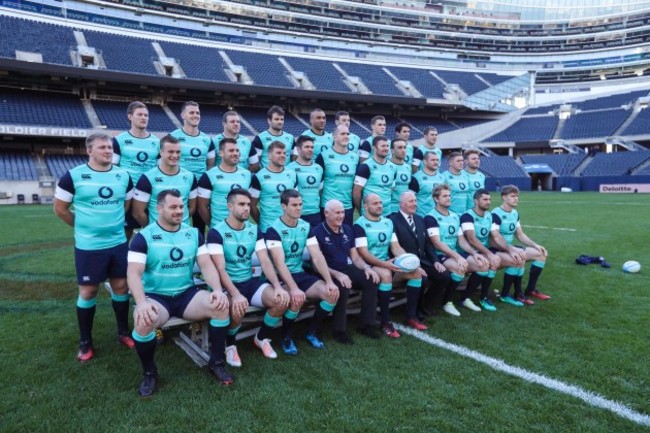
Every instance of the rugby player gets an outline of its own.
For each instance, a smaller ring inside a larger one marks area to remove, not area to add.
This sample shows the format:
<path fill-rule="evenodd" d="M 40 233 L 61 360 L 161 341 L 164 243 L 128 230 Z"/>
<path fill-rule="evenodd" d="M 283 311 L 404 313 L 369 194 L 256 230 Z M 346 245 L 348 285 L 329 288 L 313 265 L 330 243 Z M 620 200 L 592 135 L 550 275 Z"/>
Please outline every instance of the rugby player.
<path fill-rule="evenodd" d="M 240 158 L 238 164 L 242 169 L 246 169 L 254 172 L 259 169 L 259 158 L 255 149 L 250 140 L 240 133 L 241 129 L 241 122 L 238 113 L 234 111 L 227 111 L 222 115 L 223 132 L 217 135 L 213 138 L 213 142 L 216 148 L 224 138 L 229 138 L 234 139 L 239 150 Z M 215 164 L 219 166 L 222 158 L 217 148 L 217 152 Z"/>
<path fill-rule="evenodd" d="M 319 225 L 322 221 L 320 208 L 321 196 L 321 191 L 323 187 L 323 167 L 313 162 L 314 144 L 314 139 L 306 135 L 302 135 L 297 138 L 294 149 L 297 153 L 297 159 L 286 167 L 296 173 L 298 184 L 297 188 L 301 195 L 303 200 L 303 207 L 301 215 L 302 219 L 310 223 L 311 227 Z"/>
<path fill-rule="evenodd" d="M 438 170 L 439 164 L 439 158 L 436 152 L 427 152 L 424 157 L 422 168 L 412 175 L 411 181 L 409 185 L 409 189 L 416 194 L 417 202 L 417 207 L 416 214 L 423 217 L 429 213 L 434 208 L 433 191 L 438 185 L 445 183 L 441 174 Z"/>
<path fill-rule="evenodd" d="M 360 161 L 358 162 L 362 163 L 370 157 L 372 153 L 373 149 L 373 144 L 374 138 L 379 136 L 384 137 L 386 130 L 386 121 L 384 116 L 380 115 L 377 115 L 371 118 L 371 135 L 360 143 L 358 151 Z"/>
<path fill-rule="evenodd" d="M 438 130 L 434 127 L 426 127 L 423 132 L 424 144 L 414 148 L 414 155 L 413 157 L 415 165 L 415 161 L 423 161 L 427 153 L 431 152 L 435 152 L 438 156 L 438 160 L 442 162 L 442 152 L 436 145 L 437 140 L 438 136 Z M 421 163 L 417 166 L 422 167 Z"/>
<path fill-rule="evenodd" d="M 321 108 L 315 108 L 310 113 L 309 122 L 310 120 L 310 128 L 304 131 L 301 135 L 310 137 L 312 139 L 314 150 L 313 149 L 312 163 L 316 159 L 321 152 L 333 145 L 333 135 L 325 130 L 326 126 L 326 114 Z M 294 148 L 294 156 L 298 156 L 297 149 Z"/>
<path fill-rule="evenodd" d="M 350 114 L 346 111 L 338 111 L 335 115 L 335 126 L 343 125 L 350 129 L 351 121 Z M 359 136 L 351 132 L 349 134 L 348 149 L 352 152 L 356 153 L 358 151 L 361 140 Z"/>
<path fill-rule="evenodd" d="M 373 193 L 378 195 L 382 200 L 384 216 L 388 215 L 391 209 L 392 191 L 395 181 L 397 171 L 397 167 L 391 162 L 387 158 L 389 146 L 387 138 L 382 136 L 378 136 L 373 139 L 373 153 L 372 157 L 358 166 L 356 171 L 352 193 L 353 201 L 360 214 L 362 214 L 362 208 L 361 204 L 367 195 Z"/>
<path fill-rule="evenodd" d="M 399 122 L 395 127 L 395 133 L 393 141 L 398 140 L 402 140 L 406 143 L 406 147 L 405 152 L 404 161 L 411 169 L 414 174 L 420 166 L 421 160 L 414 160 L 414 152 L 415 148 L 409 141 L 410 136 L 412 127 L 409 123 L 405 122 Z M 391 141 L 391 151 L 393 146 Z"/>
<path fill-rule="evenodd" d="M 452 152 L 448 158 L 449 165 L 448 170 L 442 173 L 443 181 L 450 187 L 451 195 L 451 205 L 450 210 L 456 214 L 461 215 L 466 212 L 467 208 L 468 196 L 469 180 L 463 172 L 463 155 L 459 152 Z"/>
<path fill-rule="evenodd" d="M 283 130 L 285 116 L 285 112 L 281 107 L 274 105 L 267 112 L 267 121 L 269 128 L 265 131 L 259 134 L 254 138 L 252 143 L 258 155 L 260 168 L 265 168 L 269 163 L 269 159 L 268 155 L 270 146 L 273 142 L 278 141 L 282 142 L 285 146 L 285 150 L 287 155 L 291 156 L 294 144 L 294 136 L 284 131 Z"/>
<path fill-rule="evenodd" d="M 391 204 L 389 214 L 398 212 L 400 207 L 400 197 L 402 193 L 408 190 L 410 185 L 412 172 L 411 166 L 406 162 L 407 143 L 405 140 L 397 138 L 391 141 L 391 155 L 390 162 L 393 163 L 396 169 L 395 180 L 391 195 Z"/>
<path fill-rule="evenodd" d="M 470 209 L 475 206 L 474 195 L 477 190 L 485 188 L 485 175 L 479 171 L 480 163 L 480 152 L 476 149 L 469 149 L 464 152 L 464 165 L 463 174 L 468 178 L 468 184 L 467 195 L 468 193 L 467 209 Z"/>

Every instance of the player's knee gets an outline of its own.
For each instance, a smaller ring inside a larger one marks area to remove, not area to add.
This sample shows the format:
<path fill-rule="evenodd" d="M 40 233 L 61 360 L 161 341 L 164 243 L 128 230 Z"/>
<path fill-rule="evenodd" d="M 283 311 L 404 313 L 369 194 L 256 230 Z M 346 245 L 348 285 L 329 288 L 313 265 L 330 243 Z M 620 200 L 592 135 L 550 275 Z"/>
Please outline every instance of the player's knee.
<path fill-rule="evenodd" d="M 283 306 L 279 304 L 275 304 L 275 305 L 268 307 L 267 311 L 271 316 L 276 317 L 281 317 L 289 307 L 287 306 Z"/>
<path fill-rule="evenodd" d="M 383 268 L 375 267 L 374 269 L 378 274 L 382 283 L 391 283 L 392 281 L 392 273 L 390 270 Z"/>
<path fill-rule="evenodd" d="M 128 293 L 128 288 L 126 279 L 120 279 L 116 280 L 111 280 L 111 288 L 113 292 L 114 293 L 118 295 L 124 295 Z"/>
<path fill-rule="evenodd" d="M 211 319 L 224 320 L 228 319 L 230 316 L 229 309 L 221 310 L 219 310 L 215 308 L 211 308 L 211 312 L 210 317 Z"/>
<path fill-rule="evenodd" d="M 82 299 L 87 300 L 91 300 L 97 297 L 98 290 L 98 286 L 79 286 L 79 295 Z"/>

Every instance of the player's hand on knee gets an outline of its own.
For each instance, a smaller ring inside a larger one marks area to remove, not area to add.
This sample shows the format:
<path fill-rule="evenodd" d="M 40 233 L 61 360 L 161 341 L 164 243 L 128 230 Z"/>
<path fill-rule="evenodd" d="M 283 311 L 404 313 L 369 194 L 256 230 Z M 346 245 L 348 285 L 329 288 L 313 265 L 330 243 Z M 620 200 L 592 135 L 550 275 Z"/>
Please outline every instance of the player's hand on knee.
<path fill-rule="evenodd" d="M 223 311 L 229 309 L 229 301 L 227 296 L 223 292 L 219 291 L 212 291 L 210 294 L 210 307 L 219 311 Z"/>
<path fill-rule="evenodd" d="M 338 288 L 335 284 L 331 283 L 326 283 L 325 288 L 326 296 L 327 298 L 330 303 L 335 304 L 338 300 L 340 293 Z"/>
<path fill-rule="evenodd" d="M 457 260 L 457 263 L 460 273 L 464 274 L 467 273 L 468 265 L 468 263 L 466 259 L 460 256 L 459 257 Z"/>
<path fill-rule="evenodd" d="M 394 258 L 383 262 L 385 263 L 384 264 L 384 267 L 392 272 L 397 273 L 402 273 L 404 272 L 401 268 L 394 265 Z"/>
<path fill-rule="evenodd" d="M 134 312 L 134 320 L 136 327 L 152 327 L 156 322 L 158 318 L 158 307 L 155 305 L 147 301 L 135 305 L 136 306 Z"/>
<path fill-rule="evenodd" d="M 375 270 L 371 268 L 367 268 L 366 270 L 365 268 L 365 273 L 366 279 L 367 279 L 371 280 L 374 284 L 378 284 L 380 281 L 380 277 L 379 275 Z"/>
<path fill-rule="evenodd" d="M 291 304 L 291 308 L 296 309 L 301 307 L 304 303 L 306 298 L 304 292 L 303 292 L 299 289 L 295 288 L 297 289 L 292 289 L 290 292 Z"/>
<path fill-rule="evenodd" d="M 337 279 L 341 285 L 345 288 L 349 288 L 348 289 L 352 287 L 352 283 L 349 277 L 346 275 L 342 273 L 339 273 Z"/>
<path fill-rule="evenodd" d="M 242 295 L 239 293 L 231 297 L 231 310 L 233 315 L 237 317 L 242 317 L 245 315 L 249 305 L 248 300 Z"/>
<path fill-rule="evenodd" d="M 291 301 L 289 293 L 281 287 L 273 288 L 273 297 L 275 304 L 276 304 L 284 308 L 288 307 Z"/>

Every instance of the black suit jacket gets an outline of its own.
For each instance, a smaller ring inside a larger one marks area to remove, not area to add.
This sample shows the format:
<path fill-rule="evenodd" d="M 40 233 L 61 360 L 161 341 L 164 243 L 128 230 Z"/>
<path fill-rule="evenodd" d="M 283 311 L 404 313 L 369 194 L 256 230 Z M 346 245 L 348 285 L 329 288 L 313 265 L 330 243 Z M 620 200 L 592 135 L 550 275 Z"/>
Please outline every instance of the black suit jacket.
<path fill-rule="evenodd" d="M 418 215 L 413 215 L 413 219 L 415 224 L 417 233 L 413 233 L 407 221 L 399 211 L 387 216 L 393 223 L 394 227 L 394 231 L 398 239 L 399 243 L 406 252 L 417 255 L 420 259 L 421 263 L 428 266 L 432 266 L 438 259 L 432 244 L 427 234 L 426 226 L 423 218 Z"/>

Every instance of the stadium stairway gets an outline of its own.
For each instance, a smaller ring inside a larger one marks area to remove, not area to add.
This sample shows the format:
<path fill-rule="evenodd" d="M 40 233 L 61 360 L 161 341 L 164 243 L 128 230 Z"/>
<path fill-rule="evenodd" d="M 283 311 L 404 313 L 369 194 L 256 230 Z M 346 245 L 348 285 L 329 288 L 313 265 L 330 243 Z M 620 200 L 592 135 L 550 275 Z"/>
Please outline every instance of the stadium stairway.
<path fill-rule="evenodd" d="M 103 126 L 90 100 L 86 100 L 82 99 L 81 102 L 89 120 L 93 128 L 99 128 Z"/>
<path fill-rule="evenodd" d="M 588 166 L 594 158 L 593 156 L 588 156 L 577 166 L 574 172 L 574 176 L 581 176 L 583 172 Z"/>
<path fill-rule="evenodd" d="M 649 159 L 644 162 L 632 170 L 630 174 L 633 175 L 639 174 L 640 173 L 647 169 L 649 166 L 650 168 L 650 159 Z"/>
<path fill-rule="evenodd" d="M 508 113 L 490 122 L 486 122 L 479 125 L 463 128 L 453 131 L 447 132 L 439 136 L 437 145 L 442 148 L 456 148 L 466 143 L 472 144 L 480 142 L 507 128 L 519 120 L 523 110 L 520 110 Z"/>

